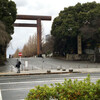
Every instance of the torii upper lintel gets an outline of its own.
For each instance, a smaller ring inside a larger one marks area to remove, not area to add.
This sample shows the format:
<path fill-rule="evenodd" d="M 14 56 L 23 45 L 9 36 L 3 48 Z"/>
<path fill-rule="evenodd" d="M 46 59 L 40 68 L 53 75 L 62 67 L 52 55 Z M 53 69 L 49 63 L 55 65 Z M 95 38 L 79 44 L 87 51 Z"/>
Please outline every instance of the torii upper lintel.
<path fill-rule="evenodd" d="M 18 15 L 17 14 L 16 19 L 29 20 L 35 20 L 39 19 L 44 20 L 51 20 L 51 16 L 43 16 L 31 15 Z"/>

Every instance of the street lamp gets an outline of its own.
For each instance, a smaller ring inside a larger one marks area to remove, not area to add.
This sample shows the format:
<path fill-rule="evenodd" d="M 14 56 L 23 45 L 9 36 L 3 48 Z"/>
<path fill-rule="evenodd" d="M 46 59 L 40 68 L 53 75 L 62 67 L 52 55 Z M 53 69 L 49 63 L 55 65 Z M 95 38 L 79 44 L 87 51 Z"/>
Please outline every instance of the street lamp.
<path fill-rule="evenodd" d="M 72 31 L 72 28 L 69 28 L 68 31 Z"/>

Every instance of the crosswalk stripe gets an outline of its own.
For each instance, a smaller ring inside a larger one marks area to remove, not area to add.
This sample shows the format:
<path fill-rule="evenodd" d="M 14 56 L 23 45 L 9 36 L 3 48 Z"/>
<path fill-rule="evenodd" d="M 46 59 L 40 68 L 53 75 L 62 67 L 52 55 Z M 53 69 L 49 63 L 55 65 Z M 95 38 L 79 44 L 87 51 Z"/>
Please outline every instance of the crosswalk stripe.
<path fill-rule="evenodd" d="M 4 85 L 13 84 L 20 84 L 31 83 L 35 83 L 40 82 L 38 83 L 50 82 L 48 81 L 53 82 L 63 82 L 65 80 L 45 80 L 43 81 L 33 81 L 21 82 L 12 82 L 4 83 L 0 83 L 0 85 Z"/>
<path fill-rule="evenodd" d="M 24 99 L 18 99 L 21 100 L 26 100 Z"/>
<path fill-rule="evenodd" d="M 31 83 L 35 83 L 39 82 L 40 83 L 47 82 L 51 81 L 49 82 L 64 82 L 64 79 L 54 79 L 52 80 L 45 80 L 41 81 L 39 80 L 33 81 L 29 81 L 17 82 L 12 82 L 4 83 L 0 83 L 0 85 L 5 85 L 8 84 L 6 85 L 11 84 L 24 84 Z M 67 80 L 71 79 L 72 80 L 79 79 L 77 80 L 82 80 L 86 78 L 87 77 L 70 77 L 65 79 L 67 79 Z M 98 76 L 98 78 L 94 77 L 92 77 L 91 80 L 95 79 L 96 80 L 100 79 Z"/>
<path fill-rule="evenodd" d="M 1 91 L 0 89 L 0 100 L 2 100 L 2 96 Z"/>
<path fill-rule="evenodd" d="M 25 90 L 29 90 L 35 87 L 31 87 L 29 88 L 20 88 L 8 89 L 3 89 L 0 91 L 17 91 L 15 90 L 20 91 Z M 1 100 L 1 99 L 0 98 L 0 100 Z"/>

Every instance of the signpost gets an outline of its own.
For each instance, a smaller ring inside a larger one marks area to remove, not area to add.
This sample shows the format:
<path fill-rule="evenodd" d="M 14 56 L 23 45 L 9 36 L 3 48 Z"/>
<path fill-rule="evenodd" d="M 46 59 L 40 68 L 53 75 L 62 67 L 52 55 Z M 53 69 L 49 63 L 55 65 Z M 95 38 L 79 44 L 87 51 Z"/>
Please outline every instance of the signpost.
<path fill-rule="evenodd" d="M 20 62 L 21 60 L 22 53 L 20 51 L 18 54 L 20 58 Z"/>

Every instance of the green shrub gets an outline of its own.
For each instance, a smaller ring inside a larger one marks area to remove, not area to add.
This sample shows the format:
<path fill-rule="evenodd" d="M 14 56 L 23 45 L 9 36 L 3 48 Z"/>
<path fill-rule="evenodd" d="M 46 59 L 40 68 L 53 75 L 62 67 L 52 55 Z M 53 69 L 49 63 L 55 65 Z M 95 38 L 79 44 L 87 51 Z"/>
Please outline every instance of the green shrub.
<path fill-rule="evenodd" d="M 96 84 L 92 83 L 90 80 L 90 75 L 88 75 L 87 78 L 82 81 L 78 81 L 77 79 L 73 81 L 70 78 L 69 80 L 65 79 L 65 81 L 61 84 L 59 83 L 55 83 L 55 87 L 52 83 L 51 86 L 52 87 L 48 87 L 47 85 L 42 86 L 44 87 L 37 86 L 33 89 L 31 89 L 27 96 L 25 100 L 52 100 L 50 99 L 59 100 L 100 100 L 100 80 L 97 81 Z"/>

